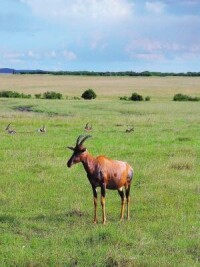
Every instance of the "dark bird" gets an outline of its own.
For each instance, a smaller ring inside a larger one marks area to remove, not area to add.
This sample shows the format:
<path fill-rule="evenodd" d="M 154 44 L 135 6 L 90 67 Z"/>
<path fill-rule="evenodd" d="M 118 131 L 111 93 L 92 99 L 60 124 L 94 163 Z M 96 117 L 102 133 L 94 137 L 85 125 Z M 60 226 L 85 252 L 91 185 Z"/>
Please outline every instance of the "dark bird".
<path fill-rule="evenodd" d="M 89 123 L 86 123 L 85 128 L 86 131 L 91 131 L 92 129 L 92 125 L 89 126 Z"/>
<path fill-rule="evenodd" d="M 38 128 L 38 132 L 42 133 L 46 133 L 46 128 L 44 124 L 43 127 L 39 129 Z"/>

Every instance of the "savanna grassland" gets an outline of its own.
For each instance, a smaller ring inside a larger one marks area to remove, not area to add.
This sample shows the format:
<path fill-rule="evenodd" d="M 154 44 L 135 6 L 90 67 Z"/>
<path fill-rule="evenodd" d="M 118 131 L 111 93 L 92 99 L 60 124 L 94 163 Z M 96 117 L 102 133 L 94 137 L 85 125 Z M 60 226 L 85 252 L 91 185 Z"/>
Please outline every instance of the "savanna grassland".
<path fill-rule="evenodd" d="M 176 77 L 156 78 L 56 76 L 47 75 L 0 75 L 0 90 L 10 90 L 32 94 L 48 91 L 57 91 L 68 97 L 80 97 L 84 90 L 91 88 L 98 94 L 97 99 L 91 101 L 83 100 L 70 100 L 18 99 L 0 99 L 0 218 L 0 267 L 21 266 L 85 266 L 106 267 L 117 266 L 121 267 L 146 266 L 200 266 L 200 243 L 199 202 L 200 186 L 199 182 L 200 164 L 200 102 L 172 102 L 174 94 L 179 93 L 200 96 L 200 78 Z M 134 168 L 135 174 L 131 190 L 131 220 L 119 222 L 120 198 L 116 191 L 107 190 L 106 202 L 107 224 L 101 225 L 101 207 L 99 198 L 98 212 L 99 220 L 98 225 L 93 225 L 93 200 L 92 191 L 81 163 L 68 170 L 66 163 L 72 153 L 65 147 L 74 145 L 78 135 L 85 134 L 84 127 L 88 121 L 94 126 L 90 134 L 94 137 L 86 141 L 85 145 L 93 155 L 105 154 L 109 157 L 129 162 Z M 136 102 L 119 100 L 119 96 L 129 96 L 134 92 L 151 97 L 151 101 Z M 4 130 L 8 123 L 18 132 L 14 135 L 10 135 Z M 48 132 L 43 135 L 36 130 L 45 123 Z M 126 133 L 127 127 L 134 127 L 134 132 Z"/>

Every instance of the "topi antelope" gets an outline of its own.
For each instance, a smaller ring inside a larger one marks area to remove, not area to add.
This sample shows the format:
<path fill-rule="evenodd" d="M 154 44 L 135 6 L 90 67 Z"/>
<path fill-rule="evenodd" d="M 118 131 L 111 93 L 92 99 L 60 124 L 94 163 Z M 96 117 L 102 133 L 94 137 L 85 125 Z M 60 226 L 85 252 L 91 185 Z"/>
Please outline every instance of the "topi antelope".
<path fill-rule="evenodd" d="M 89 123 L 86 123 L 85 128 L 86 131 L 91 131 L 92 129 L 92 125 L 89 126 Z"/>
<path fill-rule="evenodd" d="M 16 134 L 16 131 L 15 130 L 11 130 L 10 127 L 11 123 L 9 123 L 5 129 L 9 134 Z"/>
<path fill-rule="evenodd" d="M 67 147 L 74 152 L 67 163 L 67 166 L 70 167 L 74 164 L 81 162 L 87 174 L 87 176 L 92 187 L 94 200 L 94 223 L 97 223 L 97 187 L 101 187 L 101 195 L 102 215 L 103 225 L 106 221 L 105 206 L 105 201 L 106 189 L 117 190 L 121 198 L 121 207 L 120 220 L 123 220 L 124 216 L 125 203 L 127 202 L 127 219 L 130 219 L 129 211 L 130 195 L 129 197 L 130 191 L 131 183 L 133 176 L 133 169 L 128 163 L 121 161 L 109 159 L 105 156 L 101 156 L 93 157 L 87 150 L 83 145 L 86 140 L 92 136 L 88 135 L 85 136 L 80 135 L 77 139 L 75 147 Z M 125 187 L 125 192 L 123 191 Z"/>
<path fill-rule="evenodd" d="M 43 127 L 37 130 L 39 131 L 37 132 L 46 133 L 46 128 L 44 124 Z"/>

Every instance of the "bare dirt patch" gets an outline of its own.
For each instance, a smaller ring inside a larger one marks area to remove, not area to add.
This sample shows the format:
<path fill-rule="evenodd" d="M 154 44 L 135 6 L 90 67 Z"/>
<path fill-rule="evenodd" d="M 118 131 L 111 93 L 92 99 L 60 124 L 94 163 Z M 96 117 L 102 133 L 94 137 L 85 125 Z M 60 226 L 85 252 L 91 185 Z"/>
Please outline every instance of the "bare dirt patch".
<path fill-rule="evenodd" d="M 33 110 L 33 106 L 27 105 L 25 106 L 19 106 L 14 108 L 14 110 L 22 112 L 36 112 Z"/>

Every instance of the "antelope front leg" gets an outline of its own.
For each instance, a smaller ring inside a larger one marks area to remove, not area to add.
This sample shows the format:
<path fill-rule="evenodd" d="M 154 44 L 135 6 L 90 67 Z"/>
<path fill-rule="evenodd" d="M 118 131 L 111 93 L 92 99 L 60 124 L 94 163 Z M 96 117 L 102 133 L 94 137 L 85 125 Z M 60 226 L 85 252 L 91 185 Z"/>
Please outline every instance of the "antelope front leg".
<path fill-rule="evenodd" d="M 94 222 L 96 225 L 97 221 L 97 192 L 95 187 L 92 187 L 93 191 L 94 203 Z"/>
<path fill-rule="evenodd" d="M 102 223 L 105 224 L 106 222 L 105 206 L 105 197 L 106 187 L 104 183 L 101 187 L 101 198 L 102 212 Z"/>

